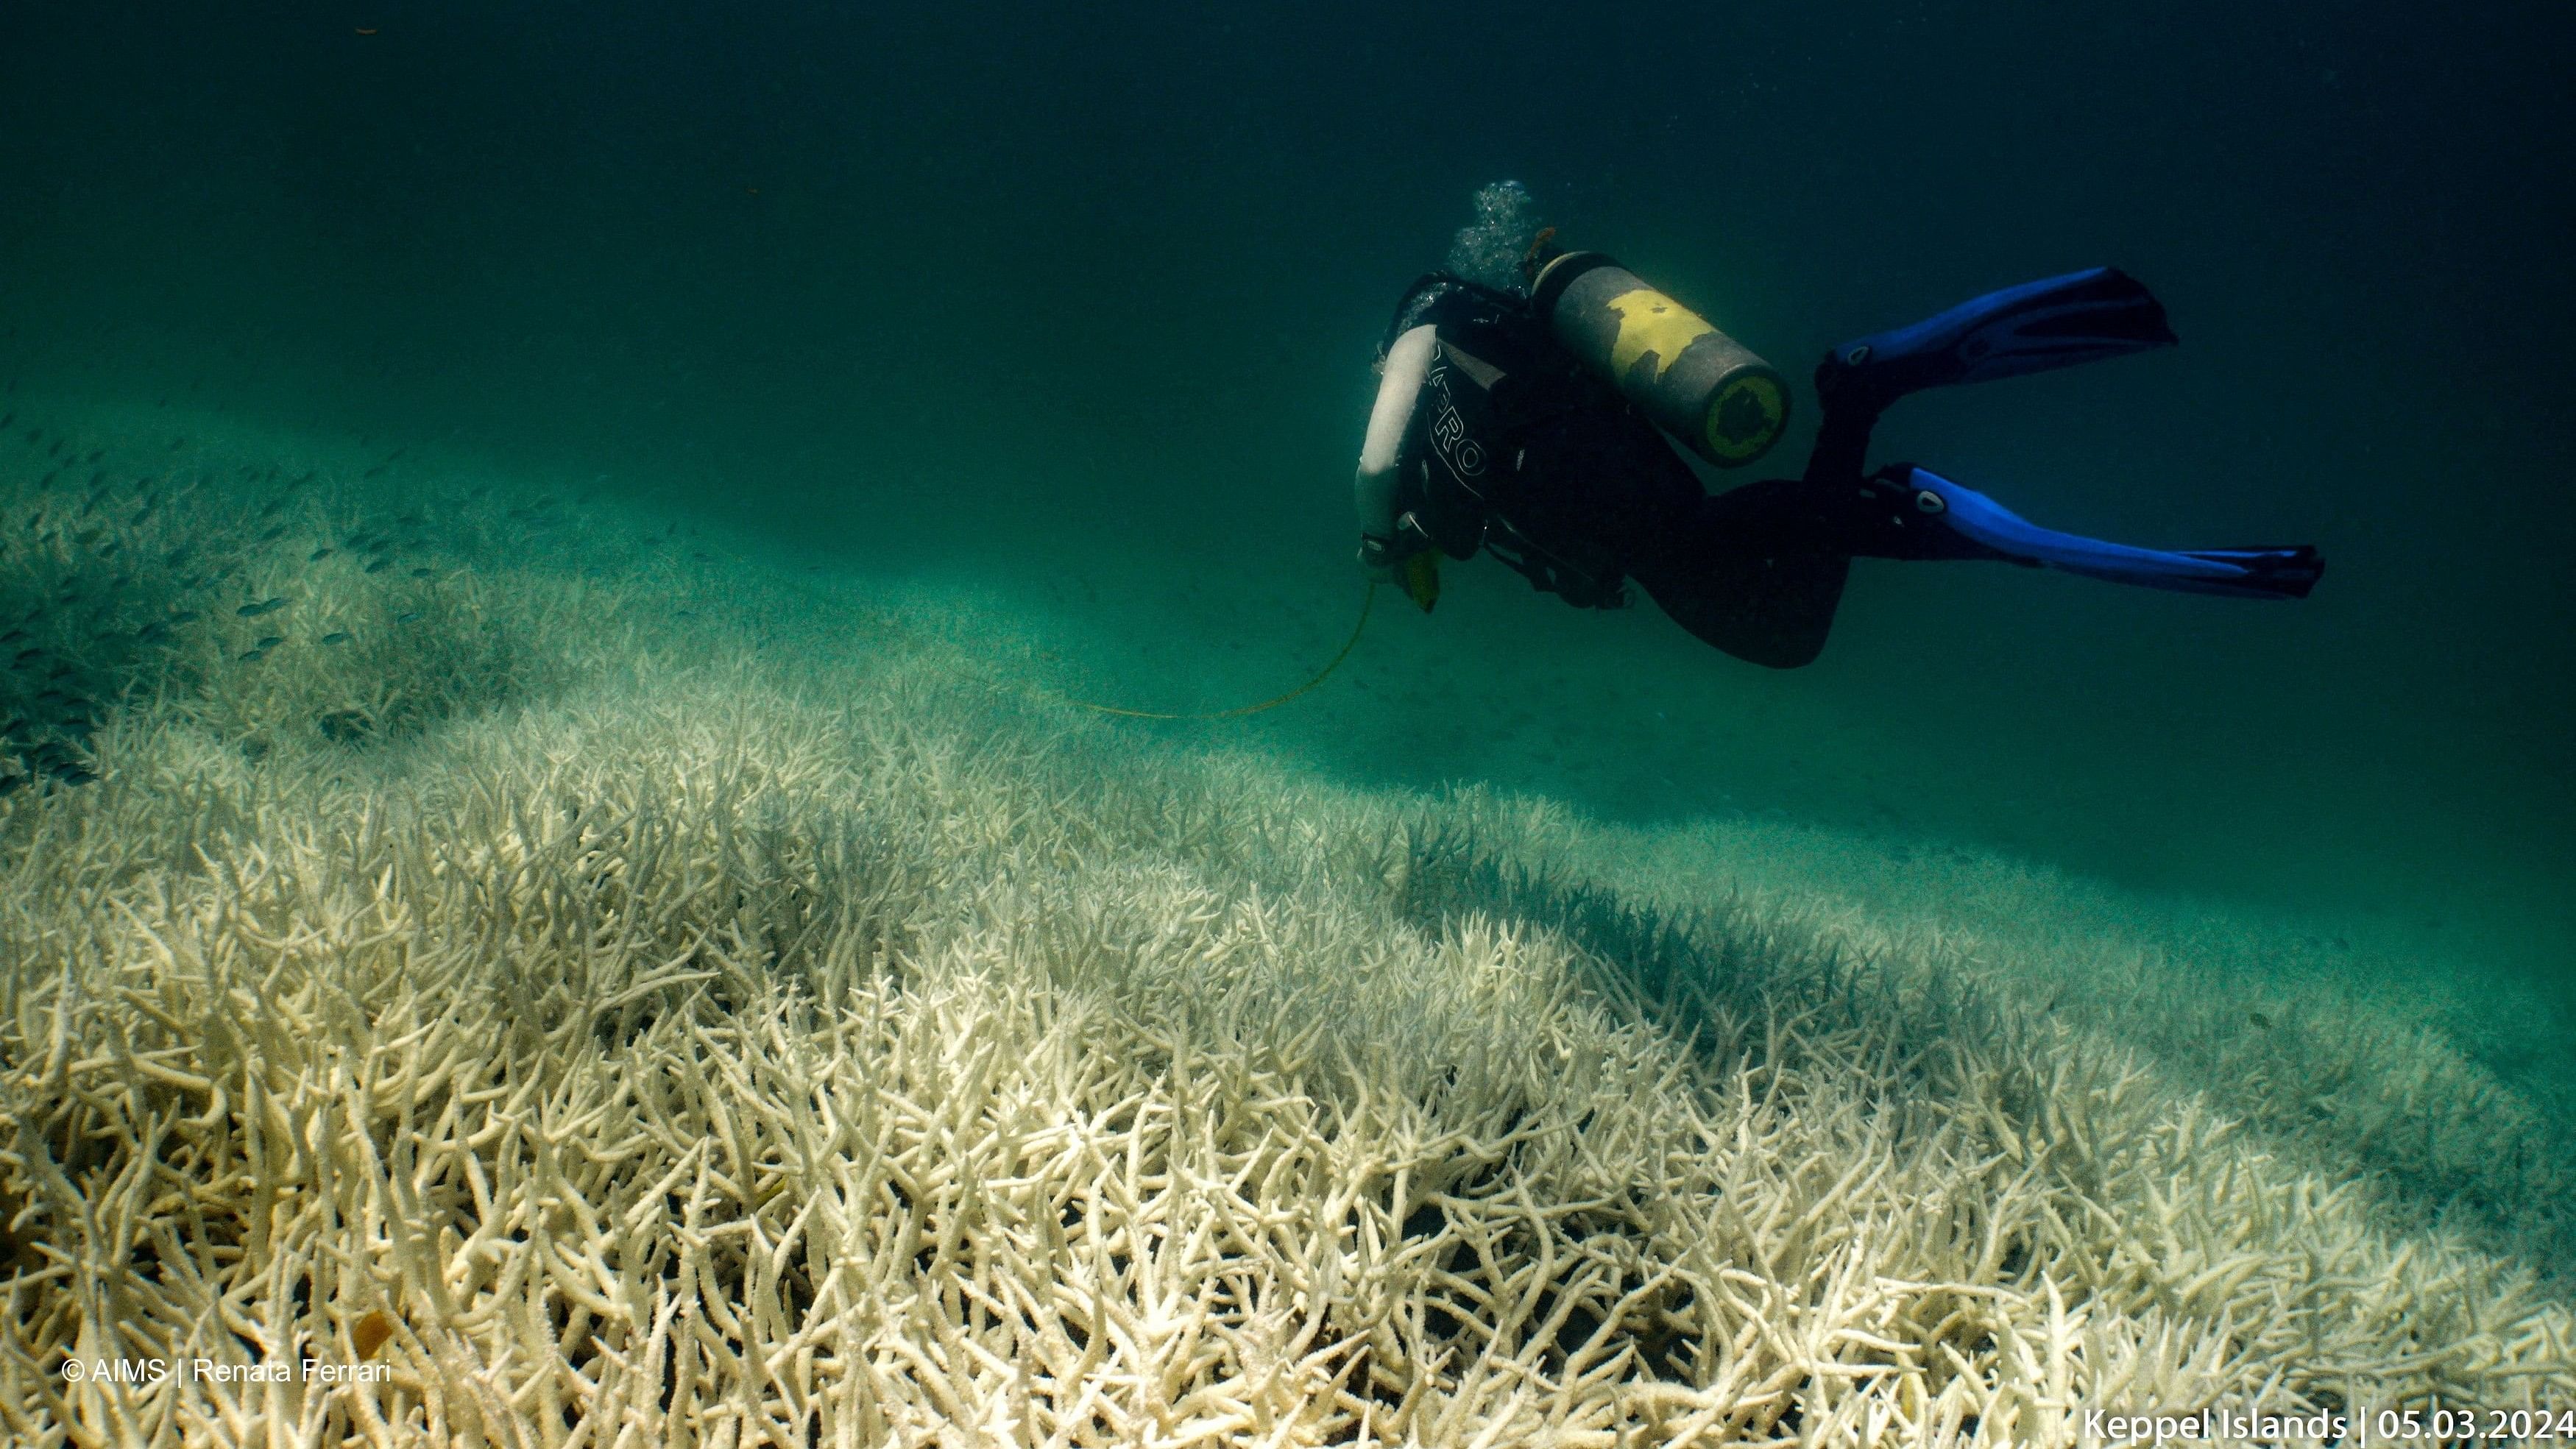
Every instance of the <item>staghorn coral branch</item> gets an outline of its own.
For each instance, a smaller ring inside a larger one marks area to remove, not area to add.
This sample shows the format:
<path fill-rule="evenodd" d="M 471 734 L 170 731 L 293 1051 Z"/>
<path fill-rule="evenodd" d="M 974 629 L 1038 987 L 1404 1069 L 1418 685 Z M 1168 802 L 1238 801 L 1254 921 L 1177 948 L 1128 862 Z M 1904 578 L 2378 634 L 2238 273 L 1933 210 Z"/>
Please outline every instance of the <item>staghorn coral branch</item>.
<path fill-rule="evenodd" d="M 2524 1406 L 2576 1400 L 2576 1325 L 2546 1263 L 2560 1186 L 2544 1113 L 2384 1004 L 2268 986 L 2264 1040 L 2187 1000 L 2197 967 L 2055 917 L 2047 928 L 2095 946 L 2042 951 L 2003 928 L 1775 887 L 1757 859 L 1708 868 L 1709 840 L 1646 840 L 1483 791 L 1415 801 L 1335 789 L 1245 753 L 1180 751 L 1049 712 L 996 685 L 933 612 L 805 638 L 785 665 L 750 644 L 815 607 L 758 574 L 681 567 L 597 514 L 556 570 L 498 545 L 514 525 L 496 506 L 461 504 L 437 547 L 457 579 L 410 648 L 250 673 L 208 632 L 186 674 L 147 672 L 99 742 L 97 784 L 0 796 L 1 1429 L 13 1442 L 633 1445 L 2066 1443 L 2082 1404 Z M 367 1382 L 63 1384 L 67 1353 L 356 1361 L 364 1342 L 387 1376 Z M 2483 1234 L 2409 1211 L 2399 1187 L 2452 1176 L 2500 1205 Z M 314 584 L 309 606 L 390 630 L 398 602 L 356 571 Z M 277 564 L 201 496 L 188 522 L 257 571 Z M 363 745 L 314 724 L 346 709 L 372 722 Z M 155 519 L 129 547 L 178 548 Z M 632 576 L 601 592 L 573 564 Z"/>

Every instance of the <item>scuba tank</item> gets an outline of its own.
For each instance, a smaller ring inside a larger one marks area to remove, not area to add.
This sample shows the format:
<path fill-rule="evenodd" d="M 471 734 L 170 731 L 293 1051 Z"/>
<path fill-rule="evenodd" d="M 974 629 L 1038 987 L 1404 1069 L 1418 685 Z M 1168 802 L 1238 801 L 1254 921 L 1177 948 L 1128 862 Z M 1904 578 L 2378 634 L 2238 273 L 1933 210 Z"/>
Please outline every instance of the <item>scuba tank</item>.
<path fill-rule="evenodd" d="M 1784 432 L 1790 395 L 1782 376 L 1753 352 L 1599 252 L 1567 252 L 1549 259 L 1530 281 L 1531 304 L 1555 337 L 1663 429 L 1701 458 L 1719 467 L 1738 467 L 1762 457 Z"/>

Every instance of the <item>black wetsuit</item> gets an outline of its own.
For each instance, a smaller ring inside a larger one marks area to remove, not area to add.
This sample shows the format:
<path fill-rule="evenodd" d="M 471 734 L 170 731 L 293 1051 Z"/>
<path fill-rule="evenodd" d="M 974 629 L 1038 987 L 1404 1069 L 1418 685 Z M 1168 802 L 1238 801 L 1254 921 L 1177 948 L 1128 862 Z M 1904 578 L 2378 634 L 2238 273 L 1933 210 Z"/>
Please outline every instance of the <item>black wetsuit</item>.
<path fill-rule="evenodd" d="M 1821 653 L 1854 556 L 1904 560 L 1989 559 L 2168 591 L 2260 599 L 2305 598 L 2323 574 L 2323 560 L 2312 544 L 2147 549 L 2043 528 L 1982 493 L 1907 462 L 1865 472 L 1871 430 L 1886 407 L 1913 392 L 2022 375 L 2171 346 L 2177 341 L 2153 295 L 2117 268 L 2095 267 L 1987 293 L 1911 325 L 1870 335 L 1829 350 L 1814 375 L 1822 421 L 1802 477 L 1754 482 L 1711 496 L 1663 433 L 1619 391 L 1575 356 L 1521 297 L 1435 272 L 1409 288 L 1380 352 L 1385 363 L 1353 487 L 1363 563 L 1429 608 L 1436 578 L 1406 561 L 1433 547 L 1459 558 L 1490 551 L 1546 590 L 1585 607 L 1619 607 L 1631 579 L 1688 631 L 1734 656 L 1769 667 L 1799 667 Z"/>
<path fill-rule="evenodd" d="M 1439 340 L 1397 460 L 1396 510 L 1424 540 L 1459 559 L 1490 551 L 1543 589 L 1582 607 L 1620 608 L 1631 579 L 1683 628 L 1732 656 L 1787 669 L 1811 662 L 1824 646 L 1854 555 L 1911 559 L 2003 557 L 1948 534 L 1908 526 L 1906 493 L 1860 475 L 1856 449 L 1849 478 L 1768 480 L 1711 496 L 1664 436 L 1640 411 L 1557 342 L 1520 297 L 1435 273 L 1418 281 L 1401 302 L 1386 342 L 1428 323 Z"/>

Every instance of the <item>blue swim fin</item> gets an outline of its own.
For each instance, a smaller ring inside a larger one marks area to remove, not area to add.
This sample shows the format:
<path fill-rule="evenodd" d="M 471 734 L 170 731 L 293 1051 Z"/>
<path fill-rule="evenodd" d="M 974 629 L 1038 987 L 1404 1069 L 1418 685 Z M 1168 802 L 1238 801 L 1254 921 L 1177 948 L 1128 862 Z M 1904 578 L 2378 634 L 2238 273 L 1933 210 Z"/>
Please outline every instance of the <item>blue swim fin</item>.
<path fill-rule="evenodd" d="M 2247 597 L 2306 597 L 2323 574 L 2323 561 L 2312 545 L 2179 551 L 2152 550 L 2071 535 L 2034 525 L 1985 495 L 1916 466 L 1898 465 L 1873 476 L 1878 480 L 1913 492 L 1917 513 L 1935 516 L 1955 534 L 2014 561 L 2046 566 L 2116 582 L 2180 591 Z"/>
<path fill-rule="evenodd" d="M 2115 268 L 2101 267 L 1995 291 L 1912 325 L 1867 336 L 1831 350 L 1818 368 L 1815 385 L 1829 403 L 1874 409 L 1924 388 L 2005 378 L 2173 345 L 2177 342 L 2161 306 L 2142 284 Z"/>

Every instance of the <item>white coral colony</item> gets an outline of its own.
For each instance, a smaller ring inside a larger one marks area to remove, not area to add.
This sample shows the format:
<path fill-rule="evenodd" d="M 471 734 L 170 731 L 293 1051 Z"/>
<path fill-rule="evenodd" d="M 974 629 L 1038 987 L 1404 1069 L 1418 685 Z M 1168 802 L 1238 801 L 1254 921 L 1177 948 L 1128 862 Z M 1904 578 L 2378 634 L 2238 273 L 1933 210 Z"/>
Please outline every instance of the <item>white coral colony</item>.
<path fill-rule="evenodd" d="M 17 1443 L 1389 1445 L 2075 1442 L 2088 1410 L 2576 1407 L 2576 1326 L 2524 1267 L 2550 1226 L 2432 1224 L 2397 1193 L 2414 1153 L 2441 1151 L 2498 1203 L 2565 1201 L 2568 1167 L 2513 1150 L 2538 1124 L 2392 1009 L 2137 985 L 2138 939 L 2002 867 L 1958 867 L 2048 926 L 2024 940 L 1831 901 L 1793 868 L 1800 837 L 1745 822 L 1691 843 L 1626 834 L 1478 792 L 1430 802 L 1331 786 L 1257 753 L 1185 749 L 1028 697 L 1000 625 L 674 549 L 657 521 L 457 489 L 413 513 L 341 480 L 352 465 L 73 524 L 22 467 L 0 468 L 0 578 L 42 580 L 30 664 L 67 660 L 87 729 L 27 724 L 0 807 L 1 1421 Z"/>

